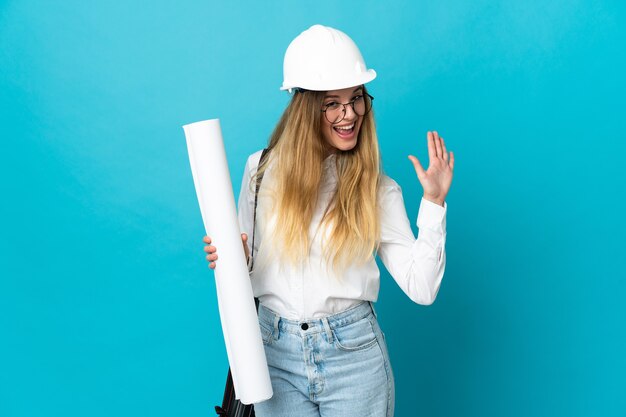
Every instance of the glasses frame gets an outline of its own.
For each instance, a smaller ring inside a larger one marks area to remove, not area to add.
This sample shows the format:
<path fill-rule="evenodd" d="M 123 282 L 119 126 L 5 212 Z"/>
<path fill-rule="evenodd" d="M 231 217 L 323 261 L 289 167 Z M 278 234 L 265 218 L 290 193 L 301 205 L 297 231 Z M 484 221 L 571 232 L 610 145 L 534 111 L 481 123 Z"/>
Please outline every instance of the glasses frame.
<path fill-rule="evenodd" d="M 342 117 L 335 121 L 330 121 L 326 113 L 328 109 L 327 108 L 323 108 L 319 111 L 323 112 L 326 119 L 329 123 L 334 124 L 338 123 L 344 120 L 346 113 L 346 106 L 349 105 L 352 107 L 354 113 L 360 117 L 364 116 L 370 112 L 373 106 L 374 97 L 366 92 L 362 94 L 365 99 L 365 96 L 369 97 L 370 103 L 369 109 L 367 109 L 363 115 L 359 115 L 356 111 L 354 106 L 355 101 L 354 99 L 347 103 L 336 103 L 342 106 Z"/>

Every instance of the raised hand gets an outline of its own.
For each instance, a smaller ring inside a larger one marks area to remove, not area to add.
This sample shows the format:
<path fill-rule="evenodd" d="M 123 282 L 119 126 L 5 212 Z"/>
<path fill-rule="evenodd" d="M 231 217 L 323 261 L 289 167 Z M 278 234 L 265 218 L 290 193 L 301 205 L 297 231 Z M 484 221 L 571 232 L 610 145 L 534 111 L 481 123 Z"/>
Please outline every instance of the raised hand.
<path fill-rule="evenodd" d="M 450 188 L 453 175 L 454 161 L 454 156 L 453 152 L 447 152 L 443 138 L 439 136 L 436 131 L 430 132 L 427 132 L 427 139 L 429 159 L 429 167 L 425 171 L 418 159 L 412 155 L 408 156 L 414 166 L 418 178 L 424 190 L 424 198 L 443 206 L 446 197 Z"/>

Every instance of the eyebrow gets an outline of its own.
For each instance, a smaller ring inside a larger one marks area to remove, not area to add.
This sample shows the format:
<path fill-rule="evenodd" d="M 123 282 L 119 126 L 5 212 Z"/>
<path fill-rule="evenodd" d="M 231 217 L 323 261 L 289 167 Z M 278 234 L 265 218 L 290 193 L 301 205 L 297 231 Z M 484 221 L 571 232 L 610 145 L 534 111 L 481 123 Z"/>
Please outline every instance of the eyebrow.
<path fill-rule="evenodd" d="M 337 95 L 326 95 L 325 98 L 339 98 L 339 96 Z M 353 94 L 360 90 L 362 90 L 362 87 L 357 87 L 354 91 L 353 89 Z"/>

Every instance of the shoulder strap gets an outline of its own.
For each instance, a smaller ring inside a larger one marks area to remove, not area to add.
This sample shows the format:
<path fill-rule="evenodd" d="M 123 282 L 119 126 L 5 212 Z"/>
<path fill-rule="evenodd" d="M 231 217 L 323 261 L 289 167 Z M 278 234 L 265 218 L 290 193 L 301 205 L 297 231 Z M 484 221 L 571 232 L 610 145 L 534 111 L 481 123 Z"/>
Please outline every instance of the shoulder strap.
<path fill-rule="evenodd" d="M 258 195 L 261 184 L 263 177 L 262 173 L 261 175 L 257 175 L 255 194 L 254 204 L 253 225 L 252 241 L 251 250 L 251 260 L 250 269 L 252 269 L 254 262 L 254 245 L 255 239 L 256 219 L 256 215 L 258 200 Z M 262 166 L 261 165 L 267 157 L 269 153 L 269 149 L 265 148 L 262 152 L 258 166 Z"/>
<path fill-rule="evenodd" d="M 251 256 L 250 271 L 253 267 L 254 261 L 254 245 L 255 239 L 256 219 L 256 215 L 258 200 L 258 195 L 261 184 L 263 177 L 262 173 L 261 175 L 257 175 L 254 204 L 253 225 L 252 235 Z M 261 164 L 267 157 L 269 149 L 265 148 L 262 152 L 261 157 L 257 169 Z M 255 306 L 258 312 L 259 303 L 259 299 L 255 297 Z"/>

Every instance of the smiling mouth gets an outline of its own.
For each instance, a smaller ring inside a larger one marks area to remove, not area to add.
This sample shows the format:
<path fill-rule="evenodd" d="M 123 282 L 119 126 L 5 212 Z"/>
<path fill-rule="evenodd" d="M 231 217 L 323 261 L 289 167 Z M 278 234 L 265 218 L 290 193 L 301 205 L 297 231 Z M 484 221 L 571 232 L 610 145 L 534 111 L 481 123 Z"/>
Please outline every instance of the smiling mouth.
<path fill-rule="evenodd" d="M 354 131 L 355 123 L 351 123 L 353 124 L 342 126 L 334 126 L 333 129 L 342 137 L 347 137 L 351 135 Z"/>

